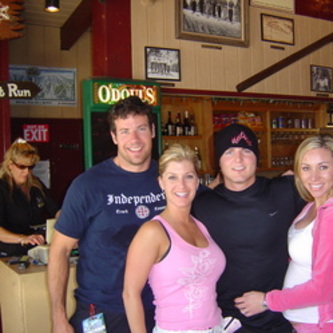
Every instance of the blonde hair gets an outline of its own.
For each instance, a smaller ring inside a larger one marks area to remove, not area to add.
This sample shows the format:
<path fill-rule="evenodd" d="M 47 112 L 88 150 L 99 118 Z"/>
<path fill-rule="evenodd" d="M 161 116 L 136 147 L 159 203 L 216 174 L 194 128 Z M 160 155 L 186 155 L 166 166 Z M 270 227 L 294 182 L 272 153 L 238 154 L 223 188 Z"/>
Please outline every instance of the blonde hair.
<path fill-rule="evenodd" d="M 295 181 L 296 187 L 298 191 L 301 196 L 305 201 L 310 202 L 314 201 L 313 197 L 303 184 L 300 178 L 301 166 L 302 161 L 304 156 L 307 151 L 318 148 L 324 148 L 329 150 L 333 157 L 333 136 L 326 134 L 315 135 L 307 138 L 299 145 L 295 154 L 294 170 L 295 174 Z"/>
<path fill-rule="evenodd" d="M 0 167 L 0 178 L 4 180 L 8 183 L 10 191 L 12 192 L 15 185 L 9 166 L 12 162 L 17 164 L 24 163 L 24 165 L 33 165 L 37 163 L 40 159 L 36 148 L 31 145 L 23 139 L 20 138 L 13 142 L 9 149 L 5 152 L 4 159 Z M 39 180 L 34 176 L 30 172 L 27 183 L 29 189 L 34 186 L 40 189 L 43 194 L 43 189 L 41 184 Z"/>
<path fill-rule="evenodd" d="M 171 162 L 175 161 L 179 162 L 180 161 L 186 160 L 190 161 L 193 165 L 196 173 L 198 174 L 199 169 L 198 166 L 198 159 L 195 153 L 189 146 L 180 144 L 177 143 L 170 146 L 162 155 L 159 160 L 159 176 L 162 176 L 166 169 L 168 164 Z"/>

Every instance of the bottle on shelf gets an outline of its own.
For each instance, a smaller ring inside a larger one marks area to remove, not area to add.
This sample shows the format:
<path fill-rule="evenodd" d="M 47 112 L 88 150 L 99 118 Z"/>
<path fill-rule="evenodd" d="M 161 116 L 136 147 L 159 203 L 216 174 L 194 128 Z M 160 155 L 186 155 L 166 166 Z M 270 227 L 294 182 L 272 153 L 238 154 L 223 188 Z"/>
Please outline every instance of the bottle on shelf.
<path fill-rule="evenodd" d="M 167 150 L 169 147 L 169 143 L 166 141 L 164 145 L 164 147 L 163 152 Z"/>
<path fill-rule="evenodd" d="M 191 115 L 190 120 L 190 136 L 191 134 L 193 136 L 198 135 L 198 131 L 196 123 L 194 117 L 194 115 Z"/>
<path fill-rule="evenodd" d="M 189 112 L 186 110 L 185 112 L 183 124 L 183 135 L 187 136 L 190 135 L 191 135 L 191 126 L 189 118 Z"/>
<path fill-rule="evenodd" d="M 196 145 L 194 148 L 195 155 L 196 155 L 198 160 L 198 164 L 199 172 L 202 168 L 202 161 L 200 152 L 198 147 Z"/>
<path fill-rule="evenodd" d="M 165 126 L 166 130 L 166 135 L 170 136 L 174 136 L 175 134 L 175 125 L 172 120 L 171 111 L 168 111 L 168 120 Z"/>
<path fill-rule="evenodd" d="M 180 113 L 178 113 L 176 118 L 175 129 L 175 135 L 178 136 L 182 136 L 183 134 L 183 125 L 181 121 L 181 117 Z"/>

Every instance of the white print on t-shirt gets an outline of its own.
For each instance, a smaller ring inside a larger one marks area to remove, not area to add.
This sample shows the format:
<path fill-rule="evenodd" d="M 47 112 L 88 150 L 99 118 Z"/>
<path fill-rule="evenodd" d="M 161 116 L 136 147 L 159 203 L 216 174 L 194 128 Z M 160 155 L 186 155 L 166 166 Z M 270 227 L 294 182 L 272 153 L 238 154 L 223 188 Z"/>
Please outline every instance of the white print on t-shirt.
<path fill-rule="evenodd" d="M 166 194 L 162 193 L 155 194 L 151 192 L 150 193 L 146 195 L 136 196 L 128 196 L 122 193 L 120 195 L 108 194 L 107 197 L 107 205 L 128 205 L 128 204 L 136 206 L 141 205 L 153 203 L 163 201 L 165 201 L 165 195 Z"/>
<path fill-rule="evenodd" d="M 149 208 L 147 206 L 141 205 L 136 208 L 135 212 L 138 218 L 143 219 L 147 218 L 149 216 L 150 212 Z"/>
<path fill-rule="evenodd" d="M 203 286 L 207 278 L 211 273 L 215 267 L 216 259 L 210 258 L 211 252 L 205 249 L 200 251 L 198 256 L 190 256 L 193 263 L 192 267 L 180 268 L 185 277 L 178 279 L 178 283 L 185 286 L 184 295 L 188 301 L 188 305 L 183 309 L 183 312 L 189 312 L 191 319 L 194 315 L 192 311 L 199 308 L 202 306 L 202 302 L 206 295 L 207 287 Z"/>

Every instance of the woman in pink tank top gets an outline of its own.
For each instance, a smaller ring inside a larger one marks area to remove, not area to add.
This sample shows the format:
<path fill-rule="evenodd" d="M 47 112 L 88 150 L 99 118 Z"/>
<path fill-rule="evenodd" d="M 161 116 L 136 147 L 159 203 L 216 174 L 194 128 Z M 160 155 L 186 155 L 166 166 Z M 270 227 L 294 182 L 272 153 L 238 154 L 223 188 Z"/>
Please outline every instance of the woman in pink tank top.
<path fill-rule="evenodd" d="M 164 192 L 167 204 L 164 210 L 150 221 L 144 223 L 135 236 L 129 248 L 126 266 L 123 296 L 127 316 L 132 333 L 150 333 L 146 329 L 141 298 L 141 292 L 148 280 L 154 296 L 154 303 L 156 307 L 155 316 L 156 325 L 153 332 L 158 333 L 180 332 L 207 333 L 217 333 L 224 332 L 222 315 L 216 301 L 215 284 L 224 270 L 226 262 L 224 254 L 211 238 L 204 225 L 190 214 L 192 202 L 199 186 L 197 159 L 192 149 L 187 146 L 175 144 L 165 151 L 159 161 L 159 183 Z"/>

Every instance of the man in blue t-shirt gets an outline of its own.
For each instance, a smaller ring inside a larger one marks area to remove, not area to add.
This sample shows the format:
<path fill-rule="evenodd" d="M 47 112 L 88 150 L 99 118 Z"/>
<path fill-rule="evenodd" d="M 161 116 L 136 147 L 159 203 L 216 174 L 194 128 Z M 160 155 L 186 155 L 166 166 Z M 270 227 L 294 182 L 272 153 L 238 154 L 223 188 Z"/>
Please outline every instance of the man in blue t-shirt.
<path fill-rule="evenodd" d="M 52 307 L 53 333 L 83 332 L 83 326 L 96 325 L 95 320 L 100 321 L 97 325 L 102 326 L 104 321 L 93 315 L 103 313 L 107 332 L 120 333 L 130 333 L 123 304 L 122 297 L 124 268 L 128 247 L 134 235 L 143 222 L 149 220 L 165 208 L 165 198 L 157 182 L 157 163 L 151 159 L 152 141 L 155 134 L 152 110 L 150 106 L 137 97 L 131 96 L 117 103 L 110 111 L 108 119 L 112 138 L 118 149 L 117 155 L 94 166 L 76 178 L 71 185 L 66 195 L 60 216 L 57 222 L 51 247 L 48 268 L 48 281 Z M 80 255 L 77 267 L 77 278 L 78 288 L 74 291 L 77 305 L 74 314 L 68 322 L 65 302 L 69 268 L 69 254 L 78 243 Z M 148 329 L 154 327 L 152 294 L 148 286 L 142 293 Z"/>

